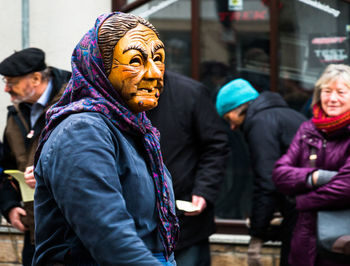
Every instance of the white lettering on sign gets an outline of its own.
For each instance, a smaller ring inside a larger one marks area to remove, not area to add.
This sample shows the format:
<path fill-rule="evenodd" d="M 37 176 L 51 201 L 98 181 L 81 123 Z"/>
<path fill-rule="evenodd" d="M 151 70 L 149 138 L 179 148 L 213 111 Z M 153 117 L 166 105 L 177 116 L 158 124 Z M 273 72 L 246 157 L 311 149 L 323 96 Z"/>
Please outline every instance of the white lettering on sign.
<path fill-rule="evenodd" d="M 314 0 L 298 0 L 298 1 L 311 6 L 318 9 L 330 14 L 331 14 L 335 17 L 338 17 L 340 13 L 340 11 L 333 8 L 326 4 L 324 4 L 318 1 Z"/>
<path fill-rule="evenodd" d="M 321 59 L 322 62 L 340 62 L 345 60 L 348 59 L 348 55 L 345 53 L 345 49 L 318 49 L 314 51 L 317 57 Z"/>

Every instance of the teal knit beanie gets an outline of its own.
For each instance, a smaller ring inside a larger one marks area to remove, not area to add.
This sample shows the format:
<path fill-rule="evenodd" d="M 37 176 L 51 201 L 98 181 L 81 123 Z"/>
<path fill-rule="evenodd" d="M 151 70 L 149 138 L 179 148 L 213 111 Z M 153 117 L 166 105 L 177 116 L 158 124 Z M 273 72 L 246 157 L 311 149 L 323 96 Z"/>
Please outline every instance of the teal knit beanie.
<path fill-rule="evenodd" d="M 216 108 L 218 113 L 221 117 L 228 112 L 232 110 L 249 101 L 256 99 L 260 95 L 253 87 L 249 82 L 243 79 L 236 79 L 231 81 L 223 86 L 219 91 L 216 100 Z"/>

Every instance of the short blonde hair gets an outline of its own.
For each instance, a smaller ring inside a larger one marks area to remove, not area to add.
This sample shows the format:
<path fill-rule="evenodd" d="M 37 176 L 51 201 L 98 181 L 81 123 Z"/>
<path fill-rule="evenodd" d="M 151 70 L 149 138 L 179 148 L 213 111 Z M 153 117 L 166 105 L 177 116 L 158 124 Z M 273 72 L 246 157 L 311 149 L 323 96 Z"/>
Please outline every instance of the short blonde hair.
<path fill-rule="evenodd" d="M 318 80 L 315 84 L 314 92 L 313 95 L 312 106 L 320 102 L 320 97 L 322 87 L 323 88 L 332 82 L 340 78 L 346 83 L 350 90 L 350 66 L 342 64 L 331 64 L 326 67 L 326 68 Z"/>

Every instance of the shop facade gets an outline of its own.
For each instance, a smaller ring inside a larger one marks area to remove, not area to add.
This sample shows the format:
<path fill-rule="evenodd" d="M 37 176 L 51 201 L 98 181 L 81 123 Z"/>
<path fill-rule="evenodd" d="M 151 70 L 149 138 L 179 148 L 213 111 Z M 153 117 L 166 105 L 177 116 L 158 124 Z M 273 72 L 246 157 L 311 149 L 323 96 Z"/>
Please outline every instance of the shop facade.
<path fill-rule="evenodd" d="M 227 82 L 238 77 L 244 78 L 251 82 L 258 91 L 270 90 L 280 93 L 291 107 L 310 117 L 310 102 L 314 84 L 326 65 L 333 63 L 349 64 L 350 4 L 349 0 L 136 0 L 132 1 L 122 0 L 112 0 L 112 9 L 141 15 L 151 21 L 159 31 L 166 48 L 166 65 L 167 69 L 179 72 L 203 82 L 208 87 L 208 92 L 214 101 L 218 89 Z M 249 155 L 241 132 L 229 132 L 232 154 L 221 194 L 217 203 L 217 214 L 218 220 L 224 219 L 223 224 L 239 224 L 249 215 L 253 175 L 250 169 Z"/>

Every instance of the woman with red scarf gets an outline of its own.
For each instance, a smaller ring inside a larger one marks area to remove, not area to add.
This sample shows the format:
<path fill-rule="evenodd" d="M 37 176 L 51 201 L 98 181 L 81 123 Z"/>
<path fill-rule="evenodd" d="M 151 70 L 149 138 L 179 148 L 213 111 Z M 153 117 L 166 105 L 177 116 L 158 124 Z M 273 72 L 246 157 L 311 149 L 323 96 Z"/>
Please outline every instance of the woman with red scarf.
<path fill-rule="evenodd" d="M 289 264 L 298 266 L 325 265 L 349 265 L 349 263 L 342 264 L 317 254 L 316 235 L 317 210 L 325 209 L 350 208 L 350 66 L 338 64 L 332 64 L 327 67 L 316 83 L 313 98 L 313 118 L 303 123 L 299 129 L 286 154 L 277 161 L 273 174 L 273 179 L 278 190 L 288 195 L 295 196 L 298 219 L 293 234 L 289 259 Z M 315 163 L 310 163 L 311 159 Z"/>

